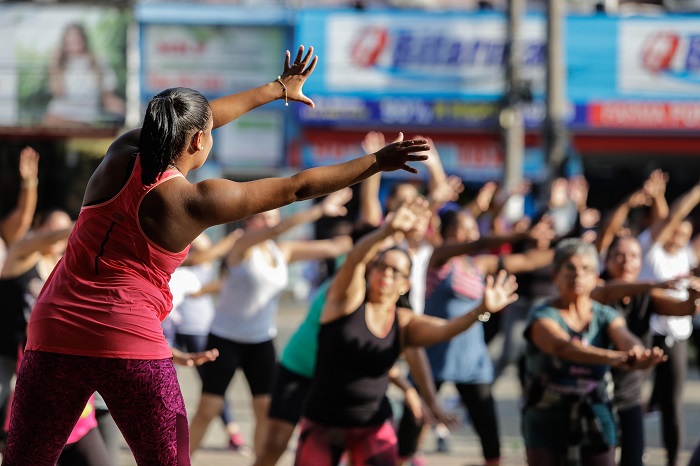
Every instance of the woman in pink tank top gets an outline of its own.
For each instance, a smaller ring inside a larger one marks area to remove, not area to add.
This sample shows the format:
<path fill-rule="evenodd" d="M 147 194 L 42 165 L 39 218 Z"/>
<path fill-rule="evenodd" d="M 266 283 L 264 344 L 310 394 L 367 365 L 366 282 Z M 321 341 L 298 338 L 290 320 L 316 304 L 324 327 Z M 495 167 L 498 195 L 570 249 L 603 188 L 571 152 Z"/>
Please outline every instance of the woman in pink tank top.
<path fill-rule="evenodd" d="M 430 149 L 424 140 L 399 140 L 375 152 L 344 163 L 306 170 L 292 176 L 239 183 L 223 179 L 208 179 L 192 185 L 184 176 L 203 165 L 213 146 L 212 130 L 228 123 L 251 110 L 280 98 L 314 106 L 301 89 L 318 62 L 311 47 L 306 54 L 302 45 L 293 61 L 288 51 L 282 74 L 274 81 L 259 87 L 208 102 L 199 92 L 184 88 L 167 89 L 154 97 L 148 105 L 142 127 L 128 132 L 116 139 L 88 183 L 82 209 L 68 243 L 65 256 L 48 279 L 29 321 L 27 350 L 19 372 L 6 450 L 3 465 L 54 465 L 90 396 L 96 391 L 102 395 L 139 465 L 190 465 L 187 418 L 172 359 L 160 326 L 173 304 L 168 285 L 170 275 L 185 257 L 190 243 L 208 227 L 234 221 L 304 199 L 322 196 L 359 182 L 376 173 L 401 169 L 416 173 L 407 163 L 427 158 L 419 153 Z"/>

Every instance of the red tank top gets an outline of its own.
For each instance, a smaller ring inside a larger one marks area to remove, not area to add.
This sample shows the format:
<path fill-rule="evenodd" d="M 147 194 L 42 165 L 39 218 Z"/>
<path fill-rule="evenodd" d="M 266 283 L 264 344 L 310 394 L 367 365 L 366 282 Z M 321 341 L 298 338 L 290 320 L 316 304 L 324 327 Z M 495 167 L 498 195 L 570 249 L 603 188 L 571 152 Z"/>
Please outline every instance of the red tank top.
<path fill-rule="evenodd" d="M 169 287 L 170 275 L 185 258 L 189 247 L 178 253 L 166 251 L 147 238 L 140 225 L 138 213 L 141 202 L 149 191 L 165 181 L 183 175 L 174 170 L 162 173 L 152 185 L 143 185 L 141 181 L 141 167 L 137 155 L 133 170 L 126 184 L 114 198 L 102 203 L 83 207 L 68 242 L 66 253 L 48 279 L 32 311 L 28 328 L 28 339 L 26 349 L 76 355 L 136 359 L 159 359 L 172 357 L 160 324 L 172 308 L 172 297 Z"/>

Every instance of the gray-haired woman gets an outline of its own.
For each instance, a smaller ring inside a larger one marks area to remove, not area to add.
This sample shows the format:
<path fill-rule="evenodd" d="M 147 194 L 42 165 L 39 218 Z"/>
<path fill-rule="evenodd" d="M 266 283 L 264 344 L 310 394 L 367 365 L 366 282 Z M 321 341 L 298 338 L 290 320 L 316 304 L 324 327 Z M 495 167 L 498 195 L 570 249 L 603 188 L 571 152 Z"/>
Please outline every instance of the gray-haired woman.
<path fill-rule="evenodd" d="M 525 334 L 528 341 L 526 355 L 528 379 L 522 425 L 529 465 L 539 466 L 570 465 L 615 466 L 616 428 L 605 379 L 605 375 L 611 366 L 631 370 L 646 368 L 665 360 L 660 348 L 645 349 L 639 339 L 628 330 L 625 320 L 618 312 L 591 299 L 591 293 L 597 285 L 599 265 L 595 247 L 578 239 L 561 241 L 555 253 L 553 280 L 560 294 L 548 303 L 531 311 Z"/>

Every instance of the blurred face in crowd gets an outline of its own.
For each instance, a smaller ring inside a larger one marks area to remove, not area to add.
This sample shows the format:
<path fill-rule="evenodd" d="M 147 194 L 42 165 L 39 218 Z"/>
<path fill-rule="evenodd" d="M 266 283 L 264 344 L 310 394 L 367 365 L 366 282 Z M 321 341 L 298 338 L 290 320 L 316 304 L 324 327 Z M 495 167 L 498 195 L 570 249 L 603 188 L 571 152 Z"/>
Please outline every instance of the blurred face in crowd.
<path fill-rule="evenodd" d="M 410 262 L 406 252 L 400 250 L 392 249 L 379 254 L 370 266 L 368 281 L 368 293 L 371 300 L 382 300 L 382 298 L 388 297 L 395 302 L 401 292 L 407 292 L 409 288 Z"/>
<path fill-rule="evenodd" d="M 582 296 L 590 296 L 590 293 L 596 288 L 598 278 L 597 259 L 589 254 L 577 254 L 564 261 L 559 269 L 554 271 L 554 282 L 558 289 L 562 297 L 572 300 Z"/>
<path fill-rule="evenodd" d="M 639 275 L 642 264 L 642 253 L 641 246 L 635 237 L 626 237 L 618 240 L 617 242 L 609 252 L 605 263 L 606 269 L 611 278 L 618 279 L 628 282 L 636 281 Z"/>
<path fill-rule="evenodd" d="M 460 242 L 470 242 L 477 241 L 480 237 L 480 233 L 478 225 L 474 217 L 463 211 L 458 213 L 452 233 L 445 236 Z"/>
<path fill-rule="evenodd" d="M 418 190 L 415 185 L 408 183 L 400 183 L 395 189 L 391 196 L 387 201 L 387 211 L 390 212 L 394 211 L 404 202 L 408 200 L 416 198 L 419 194 Z"/>
<path fill-rule="evenodd" d="M 664 249 L 671 254 L 675 254 L 688 245 L 692 236 L 693 230 L 692 224 L 688 221 L 683 221 L 676 229 L 669 240 L 664 245 Z"/>

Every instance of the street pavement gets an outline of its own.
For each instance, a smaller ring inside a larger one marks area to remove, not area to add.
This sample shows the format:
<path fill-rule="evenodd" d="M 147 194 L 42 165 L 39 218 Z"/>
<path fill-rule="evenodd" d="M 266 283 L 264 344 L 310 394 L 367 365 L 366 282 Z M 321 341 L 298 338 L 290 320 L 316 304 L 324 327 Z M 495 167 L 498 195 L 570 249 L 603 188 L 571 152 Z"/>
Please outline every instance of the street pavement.
<path fill-rule="evenodd" d="M 524 448 L 521 436 L 518 404 L 520 393 L 519 385 L 513 368 L 509 368 L 494 386 L 494 396 L 497 402 L 503 462 L 505 466 L 525 466 Z M 427 466 L 474 466 L 482 464 L 479 441 L 461 410 L 464 421 L 459 428 L 451 433 L 449 440 L 450 453 L 436 453 L 436 439 L 431 435 L 424 440 L 424 455 Z M 192 466 L 235 466 L 252 464 L 252 457 L 226 449 L 227 439 L 221 420 L 216 419 L 210 426 L 204 439 L 202 448 L 192 455 Z M 686 435 L 678 466 L 685 466 L 695 444 L 700 441 L 700 376 L 696 365 L 689 370 L 687 384 L 684 391 L 683 411 Z M 253 418 L 248 387 L 243 374 L 237 373 L 226 396 L 232 402 L 234 414 L 241 427 L 246 440 L 252 440 Z M 661 446 L 658 414 L 647 415 L 644 422 L 647 450 L 645 466 L 666 466 L 665 454 Z M 281 308 L 278 319 L 279 333 L 277 340 L 278 348 L 282 347 L 303 317 L 305 310 L 304 304 L 288 301 Z M 198 401 L 200 386 L 198 375 L 193 368 L 179 367 L 178 371 L 183 394 L 190 417 L 194 414 Z M 453 407 L 457 404 L 456 391 L 448 384 L 439 392 L 445 406 Z M 295 438 L 293 438 L 287 452 L 278 464 L 282 466 L 293 466 Z M 121 466 L 132 466 L 136 464 L 125 443 L 121 450 Z M 391 390 L 390 397 L 399 399 L 396 392 Z"/>

